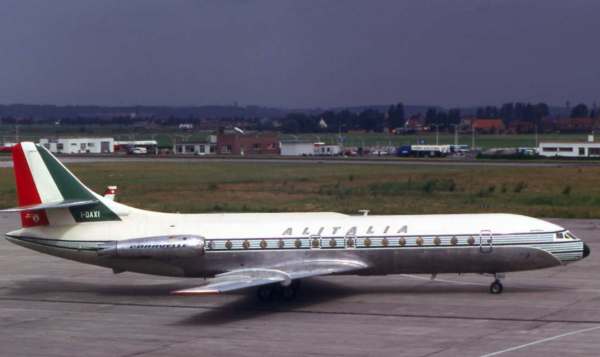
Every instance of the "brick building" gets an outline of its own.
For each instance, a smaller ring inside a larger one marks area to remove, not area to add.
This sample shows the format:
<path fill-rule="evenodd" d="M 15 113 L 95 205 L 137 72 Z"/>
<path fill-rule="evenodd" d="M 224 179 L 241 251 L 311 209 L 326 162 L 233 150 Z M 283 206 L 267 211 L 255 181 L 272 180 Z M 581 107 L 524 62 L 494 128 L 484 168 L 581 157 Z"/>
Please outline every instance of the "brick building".
<path fill-rule="evenodd" d="M 499 133 L 505 131 L 505 126 L 502 119 L 484 119 L 476 118 L 471 120 L 471 128 L 477 132 L 486 133 Z"/>
<path fill-rule="evenodd" d="M 233 132 L 221 131 L 217 136 L 217 146 L 216 150 L 217 154 L 247 155 L 262 154 L 271 154 L 275 155 L 279 154 L 279 136 L 277 133 L 265 132 L 261 133 L 255 132 L 250 132 L 242 133 L 234 131 Z"/>
<path fill-rule="evenodd" d="M 518 120 L 514 120 L 509 123 L 507 130 L 508 133 L 515 134 L 531 133 L 535 131 L 535 125 L 533 122 L 529 121 Z"/>

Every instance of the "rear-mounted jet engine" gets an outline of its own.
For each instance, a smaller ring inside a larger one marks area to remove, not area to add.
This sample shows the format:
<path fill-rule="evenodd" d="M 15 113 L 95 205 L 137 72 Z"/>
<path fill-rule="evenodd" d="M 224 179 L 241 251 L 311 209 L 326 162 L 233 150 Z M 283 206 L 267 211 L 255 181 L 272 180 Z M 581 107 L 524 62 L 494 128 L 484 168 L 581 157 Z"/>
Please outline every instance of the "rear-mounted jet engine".
<path fill-rule="evenodd" d="M 179 235 L 177 236 L 164 236 L 141 238 L 110 242 L 99 247 L 98 256 L 104 256 L 130 258 L 184 258 L 204 255 L 205 240 L 201 237 L 190 235 Z"/>

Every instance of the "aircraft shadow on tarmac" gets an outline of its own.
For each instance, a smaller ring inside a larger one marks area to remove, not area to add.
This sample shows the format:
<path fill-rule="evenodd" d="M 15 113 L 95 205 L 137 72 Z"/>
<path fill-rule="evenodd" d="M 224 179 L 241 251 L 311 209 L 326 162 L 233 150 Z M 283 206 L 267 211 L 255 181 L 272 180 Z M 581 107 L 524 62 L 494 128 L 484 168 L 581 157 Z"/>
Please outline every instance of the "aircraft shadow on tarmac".
<path fill-rule="evenodd" d="M 2 295 L 7 296 L 18 296 L 26 298 L 41 298 L 45 295 L 50 295 L 54 297 L 61 296 L 67 299 L 81 300 L 83 302 L 89 301 L 95 297 L 101 296 L 110 297 L 163 297 L 168 296 L 171 291 L 185 288 L 189 285 L 180 283 L 168 284 L 164 284 L 134 285 L 90 283 L 78 281 L 69 281 L 61 279 L 36 278 L 27 280 L 13 282 L 14 286 L 9 287 L 7 292 Z M 117 301 L 112 301 L 102 300 L 101 302 L 111 303 Z"/>
<path fill-rule="evenodd" d="M 262 302 L 258 300 L 253 292 L 249 291 L 236 300 L 225 303 L 219 307 L 202 312 L 184 319 L 176 324 L 181 325 L 207 325 L 224 324 L 241 320 L 263 317 L 269 314 L 285 312 L 304 311 L 311 306 L 325 303 L 356 295 L 418 295 L 469 294 L 483 294 L 488 295 L 487 287 L 474 285 L 453 285 L 426 281 L 417 285 L 380 285 L 364 287 L 356 287 L 339 284 L 317 278 L 303 281 L 301 291 L 296 299 L 292 301 L 275 300 L 271 302 Z M 555 287 L 522 287 L 511 288 L 511 294 L 515 293 L 519 294 L 533 292 L 556 291 L 562 289 Z M 344 313 L 344 309 L 336 312 Z"/>
<path fill-rule="evenodd" d="M 423 295 L 474 294 L 487 295 L 487 287 L 478 285 L 461 285 L 442 282 L 421 281 L 417 282 L 408 280 L 409 284 L 396 280 L 386 284 L 384 279 L 381 283 L 357 286 L 347 285 L 321 278 L 307 279 L 302 282 L 301 290 L 296 299 L 292 301 L 275 300 L 270 302 L 262 302 L 257 299 L 254 289 L 220 296 L 202 297 L 184 297 L 170 296 L 171 291 L 185 288 L 190 286 L 180 282 L 172 284 L 130 285 L 107 285 L 58 279 L 45 279 L 37 278 L 15 282 L 2 295 L 6 297 L 20 297 L 43 301 L 63 301 L 89 303 L 94 302 L 101 304 L 127 304 L 146 305 L 154 307 L 174 307 L 197 308 L 203 311 L 193 314 L 175 324 L 180 325 L 214 325 L 261 317 L 275 313 L 290 312 L 356 295 Z M 536 286 L 511 286 L 509 294 L 516 294 L 562 290 L 563 288 Z M 215 306 L 215 299 L 223 299 L 223 303 Z M 106 297 L 115 299 L 98 299 L 98 297 Z M 154 299 L 136 299 L 149 297 Z"/>

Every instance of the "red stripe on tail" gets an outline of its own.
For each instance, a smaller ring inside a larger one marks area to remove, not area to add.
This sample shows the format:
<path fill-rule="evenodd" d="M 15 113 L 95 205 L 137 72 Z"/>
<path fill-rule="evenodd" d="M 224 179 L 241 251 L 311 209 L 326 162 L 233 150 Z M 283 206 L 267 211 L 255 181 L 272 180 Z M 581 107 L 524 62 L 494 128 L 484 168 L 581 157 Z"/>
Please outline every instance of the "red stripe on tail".
<path fill-rule="evenodd" d="M 12 149 L 12 155 L 17 191 L 19 206 L 29 205 L 42 203 L 30 170 L 21 144 L 16 144 Z M 21 221 L 23 227 L 29 227 L 43 225 L 48 225 L 48 221 L 45 210 L 39 211 L 29 211 L 21 212 Z"/>

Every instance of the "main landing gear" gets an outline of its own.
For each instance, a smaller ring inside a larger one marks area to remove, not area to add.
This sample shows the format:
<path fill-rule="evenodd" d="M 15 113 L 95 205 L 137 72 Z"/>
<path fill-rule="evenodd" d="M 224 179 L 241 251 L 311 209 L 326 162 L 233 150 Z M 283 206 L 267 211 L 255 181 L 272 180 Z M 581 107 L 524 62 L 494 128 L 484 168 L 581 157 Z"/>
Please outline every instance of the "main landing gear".
<path fill-rule="evenodd" d="M 287 302 L 291 301 L 295 299 L 298 293 L 300 286 L 300 280 L 294 280 L 290 285 L 286 286 L 282 286 L 277 284 L 273 284 L 260 286 L 257 290 L 257 298 L 262 302 L 270 302 L 278 298 L 282 300 Z"/>
<path fill-rule="evenodd" d="M 503 290 L 503 286 L 501 282 L 501 279 L 505 277 L 504 274 L 500 274 L 496 273 L 498 274 L 494 274 L 495 279 L 491 284 L 489 290 L 491 294 L 501 294 Z"/>

